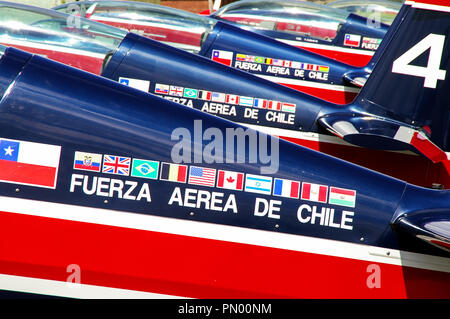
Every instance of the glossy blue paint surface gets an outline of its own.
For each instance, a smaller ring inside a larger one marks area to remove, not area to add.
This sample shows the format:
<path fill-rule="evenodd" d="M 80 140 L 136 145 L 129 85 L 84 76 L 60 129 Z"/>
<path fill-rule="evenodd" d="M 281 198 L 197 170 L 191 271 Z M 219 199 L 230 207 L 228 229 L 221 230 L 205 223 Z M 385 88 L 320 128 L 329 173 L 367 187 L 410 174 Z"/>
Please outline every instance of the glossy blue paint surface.
<path fill-rule="evenodd" d="M 277 173 L 262 174 L 260 170 L 264 163 L 259 159 L 257 163 L 250 163 L 251 153 L 247 145 L 244 163 L 229 163 L 225 162 L 186 164 L 286 179 L 354 190 L 356 194 L 355 208 L 303 200 L 193 185 L 192 183 L 176 183 L 160 180 L 144 180 L 130 176 L 107 175 L 100 173 L 75 170 L 73 166 L 75 151 L 123 156 L 172 163 L 171 151 L 178 141 L 170 137 L 177 128 L 184 128 L 194 137 L 197 129 L 194 124 L 201 122 L 203 132 L 211 128 L 225 135 L 227 130 L 240 128 L 237 124 L 203 113 L 94 75 L 36 56 L 17 64 L 17 56 L 22 55 L 14 49 L 8 49 L 0 61 L 0 72 L 3 82 L 7 82 L 3 71 L 9 68 L 10 72 L 15 68 L 17 77 L 8 92 L 2 91 L 3 98 L 0 104 L 0 137 L 62 146 L 56 190 L 22 185 L 20 193 L 15 192 L 16 184 L 0 183 L 0 195 L 94 207 L 105 207 L 104 197 L 85 193 L 79 187 L 70 192 L 73 174 L 81 174 L 91 179 L 95 176 L 139 183 L 148 182 L 152 201 L 132 201 L 112 196 L 108 200 L 108 209 L 215 223 L 360 243 L 380 246 L 399 248 L 398 240 L 389 223 L 406 212 L 422 207 L 426 210 L 448 206 L 449 193 L 426 190 L 311 150 L 279 140 L 279 164 Z M 214 212 L 205 207 L 191 208 L 167 203 L 176 186 L 182 190 L 191 189 L 220 192 L 225 197 L 233 195 L 236 200 L 237 212 Z M 352 211 L 351 229 L 346 229 L 321 225 L 318 218 L 315 223 L 299 223 L 299 207 L 303 204 L 319 208 L 326 207 L 334 210 L 336 219 L 345 211 Z M 254 206 L 257 198 L 269 201 L 277 200 L 280 207 L 277 219 L 254 215 Z M 193 138 L 191 158 L 203 152 L 210 140 Z M 408 241 L 402 249 L 417 251 L 413 242 Z M 226 142 L 222 141 L 222 148 L 231 153 L 237 149 L 226 149 Z M 430 204 L 419 204 L 426 197 Z M 196 211 L 195 218 L 188 214 L 192 211 Z M 257 134 L 261 138 L 266 138 L 264 134 Z M 416 200 L 410 202 L 410 195 Z"/>
<path fill-rule="evenodd" d="M 231 24 L 219 21 L 208 35 L 199 54 L 203 56 L 211 58 L 213 50 L 221 50 L 230 51 L 236 54 L 243 54 L 290 60 L 291 61 L 297 61 L 325 66 L 330 68 L 327 81 L 316 81 L 306 78 L 303 80 L 339 85 L 350 84 L 344 80 L 344 75 L 348 72 L 363 72 L 370 75 L 371 68 L 360 68 L 348 65 L 326 57 L 286 44 L 264 35 L 256 33 L 253 29 L 250 31 L 235 26 Z M 293 73 L 289 78 L 298 79 Z M 264 74 L 263 72 L 249 72 Z"/>
<path fill-rule="evenodd" d="M 273 38 L 278 39 L 295 41 L 299 38 L 315 43 L 340 47 L 344 47 L 344 38 L 346 34 L 351 34 L 360 35 L 363 37 L 369 37 L 382 39 L 389 28 L 389 26 L 381 23 L 374 28 L 373 23 L 368 19 L 354 14 L 350 14 L 345 22 L 338 31 L 335 38 L 331 41 L 324 40 L 319 38 L 315 38 L 310 36 L 303 36 L 301 37 L 297 34 L 292 34 L 285 32 L 256 28 L 250 26 L 242 25 L 233 22 L 222 18 L 213 14 L 212 17 L 221 21 L 225 21 L 250 31 Z M 251 16 L 255 13 L 250 11 L 241 13 Z"/>
<path fill-rule="evenodd" d="M 389 28 L 390 27 L 382 23 L 376 26 L 371 23 L 370 19 L 362 17 L 358 15 L 351 13 L 347 19 L 346 23 L 340 28 L 336 37 L 333 41 L 333 45 L 338 45 L 344 42 L 345 34 L 358 34 L 364 37 L 378 38 L 383 39 Z"/>
<path fill-rule="evenodd" d="M 150 94 L 155 92 L 154 86 L 158 83 L 174 85 L 202 90 L 221 92 L 271 100 L 275 95 L 278 101 L 297 103 L 294 124 L 274 123 L 266 121 L 262 114 L 257 120 L 244 118 L 244 108 L 237 108 L 237 116 L 223 116 L 231 120 L 290 129 L 294 128 L 306 131 L 314 130 L 316 125 L 316 118 L 323 108 L 332 108 L 336 105 L 263 79 L 243 71 L 228 67 L 197 55 L 191 54 L 147 38 L 140 37 L 130 33 L 125 38 L 102 73 L 102 76 L 118 81 L 120 77 L 133 78 L 150 81 Z M 203 103 L 199 102 L 195 107 L 201 109 Z M 269 111 L 261 109 L 261 114 Z"/>
<path fill-rule="evenodd" d="M 424 77 L 391 72 L 393 63 L 401 56 L 430 34 L 442 35 L 447 36 L 442 52 L 439 69 L 445 71 L 448 77 L 450 69 L 450 55 L 448 35 L 448 23 L 450 16 L 449 12 L 437 12 L 412 9 L 398 14 L 402 14 L 402 24 L 397 27 L 398 32 L 391 36 L 388 43 L 391 54 L 384 54 L 378 63 L 355 103 L 363 111 L 382 116 L 386 116 L 420 128 L 429 127 L 431 132 L 431 140 L 444 150 L 449 150 L 449 118 L 448 107 L 450 103 L 450 97 L 448 93 L 450 88 L 450 81 L 437 80 L 435 88 L 429 88 L 424 86 Z M 430 50 L 428 50 L 412 61 L 412 65 L 427 68 Z"/>
<path fill-rule="evenodd" d="M 369 67 L 375 67 L 377 72 L 371 76 L 354 102 L 345 106 L 333 104 L 264 80 L 260 78 L 201 58 L 156 42 L 130 34 L 126 37 L 106 68 L 102 75 L 117 81 L 122 77 L 150 81 L 149 93 L 156 93 L 156 84 L 163 84 L 251 97 L 295 104 L 295 112 L 280 115 L 280 119 L 274 121 L 270 110 L 260 109 L 255 117 L 247 116 L 245 108 L 239 107 L 231 114 L 210 110 L 201 100 L 191 101 L 184 99 L 185 105 L 212 113 L 233 121 L 248 124 L 299 131 L 314 132 L 336 131 L 335 134 L 356 145 L 377 149 L 394 150 L 412 150 L 433 159 L 433 151 L 418 149 L 409 142 L 396 138 L 397 131 L 402 127 L 422 132 L 443 151 L 448 150 L 448 111 L 449 99 L 446 93 L 449 82 L 440 80 L 436 88 L 431 89 L 423 87 L 424 78 L 413 74 L 401 74 L 392 72 L 392 65 L 397 59 L 431 32 L 438 33 L 443 24 L 448 22 L 448 13 L 433 13 L 408 7 L 401 10 L 380 48 L 375 55 Z M 215 43 L 225 43 L 221 48 L 230 49 L 243 37 L 248 39 L 251 47 L 251 34 L 223 25 L 205 46 L 213 47 Z M 272 40 L 258 39 L 260 52 L 270 53 L 270 47 L 274 47 L 276 42 Z M 354 133 L 342 132 L 332 128 L 337 121 L 346 122 Z M 441 69 L 448 73 L 448 45 L 442 53 Z M 289 49 L 281 46 L 279 54 L 286 56 L 295 56 Z M 313 56 L 301 55 L 305 60 L 320 63 L 324 61 Z M 422 54 L 416 63 L 426 66 L 427 54 Z M 355 69 L 341 75 L 359 76 L 361 70 Z M 336 69 L 345 72 L 345 66 L 337 64 L 330 69 Z M 181 103 L 182 100 L 165 97 Z M 411 33 L 416 28 L 423 31 Z M 433 108 L 427 107 L 430 103 L 435 104 Z M 411 88 L 415 88 L 412 94 Z"/>

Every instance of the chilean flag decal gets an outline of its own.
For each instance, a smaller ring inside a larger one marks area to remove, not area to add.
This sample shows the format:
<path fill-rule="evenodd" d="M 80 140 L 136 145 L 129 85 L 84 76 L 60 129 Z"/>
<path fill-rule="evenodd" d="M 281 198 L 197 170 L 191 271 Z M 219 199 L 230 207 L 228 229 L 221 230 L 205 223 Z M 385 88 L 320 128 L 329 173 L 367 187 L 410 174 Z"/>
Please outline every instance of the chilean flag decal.
<path fill-rule="evenodd" d="M 347 34 L 345 35 L 344 44 L 345 46 L 358 47 L 360 46 L 361 38 L 361 36 L 359 35 L 351 34 Z"/>
<path fill-rule="evenodd" d="M 228 66 L 231 66 L 233 58 L 233 52 L 228 51 L 214 50 L 213 49 L 212 56 L 212 60 L 216 62 L 221 63 Z"/>
<path fill-rule="evenodd" d="M 53 145 L 0 138 L 0 181 L 9 183 L 22 184 L 33 186 L 51 188 L 56 188 L 56 181 L 59 164 L 61 147 Z"/>

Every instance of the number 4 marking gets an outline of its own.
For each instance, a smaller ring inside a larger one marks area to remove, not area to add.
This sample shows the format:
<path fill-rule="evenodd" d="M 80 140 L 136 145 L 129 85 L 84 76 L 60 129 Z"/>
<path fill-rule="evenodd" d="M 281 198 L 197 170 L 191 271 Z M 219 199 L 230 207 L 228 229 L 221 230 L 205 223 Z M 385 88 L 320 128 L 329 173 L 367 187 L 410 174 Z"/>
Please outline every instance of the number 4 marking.
<path fill-rule="evenodd" d="M 424 87 L 431 88 L 437 88 L 437 80 L 445 80 L 446 74 L 446 70 L 441 70 L 440 68 L 445 42 L 445 35 L 430 34 L 393 62 L 392 72 L 419 77 L 423 77 L 425 79 L 424 83 Z M 409 64 L 429 48 L 430 50 L 427 67 L 423 67 Z"/>

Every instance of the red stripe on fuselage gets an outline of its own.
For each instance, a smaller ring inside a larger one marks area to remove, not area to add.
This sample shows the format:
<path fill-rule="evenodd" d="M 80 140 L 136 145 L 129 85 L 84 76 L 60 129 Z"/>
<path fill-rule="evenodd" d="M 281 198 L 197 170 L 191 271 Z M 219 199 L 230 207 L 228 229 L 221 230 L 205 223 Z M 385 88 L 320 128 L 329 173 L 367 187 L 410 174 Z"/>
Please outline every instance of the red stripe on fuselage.
<path fill-rule="evenodd" d="M 450 7 L 449 5 L 449 1 L 447 0 L 415 0 L 411 0 L 414 1 L 416 3 L 429 4 L 434 5 L 438 5 L 448 7 Z"/>
<path fill-rule="evenodd" d="M 321 88 L 305 86 L 283 83 L 280 82 L 279 84 L 286 86 L 299 91 L 319 98 L 326 101 L 337 104 L 347 104 L 352 102 L 356 97 L 358 93 L 345 91 L 336 90 Z"/>
<path fill-rule="evenodd" d="M 403 153 L 369 149 L 352 146 L 305 139 L 291 137 L 279 136 L 283 139 L 339 158 L 362 166 L 406 181 L 413 184 L 426 187 L 431 187 L 433 183 L 442 184 L 446 189 L 450 187 L 450 161 L 443 162 L 434 164 L 429 160 L 423 156 L 419 156 Z"/>
<path fill-rule="evenodd" d="M 167 28 L 155 26 L 132 23 L 122 22 L 103 20 L 100 18 L 95 17 L 91 20 L 102 23 L 123 29 L 125 29 L 131 32 L 140 33 L 135 30 L 143 31 L 142 35 L 155 40 L 164 42 L 168 42 L 191 45 L 194 46 L 200 46 L 201 38 L 203 33 L 195 32 L 189 32 L 188 29 L 182 31 L 182 30 L 171 29 L 169 26 Z"/>
<path fill-rule="evenodd" d="M 372 55 L 352 53 L 348 52 L 336 51 L 332 49 L 313 48 L 306 46 L 302 46 L 300 43 L 295 46 L 318 54 L 353 66 L 359 67 L 363 67 L 367 65 L 370 61 L 372 57 Z"/>
<path fill-rule="evenodd" d="M 81 283 L 85 284 L 153 292 L 187 297 L 208 298 L 418 298 L 450 298 L 450 274 L 380 263 L 376 264 L 366 261 L 237 243 L 155 232 L 2 212 L 0 216 L 0 242 L 2 249 L 0 256 L 0 273 L 21 276 L 62 281 L 68 280 L 73 273 L 67 271 L 69 265 L 75 264 L 79 266 Z M 379 288 L 374 287 L 377 282 L 373 269 L 379 267 Z"/>
<path fill-rule="evenodd" d="M 55 187 L 55 180 L 57 168 L 45 166 L 30 164 L 6 160 L 0 160 L 0 180 L 5 181 L 24 184 L 28 184 L 40 186 L 51 187 Z"/>
<path fill-rule="evenodd" d="M 18 45 L 14 45 L 0 42 L 2 44 L 6 46 L 11 46 L 34 54 L 43 55 L 48 58 L 55 61 L 77 68 L 85 71 L 100 75 L 103 62 L 103 59 L 83 55 L 65 52 L 30 47 Z"/>

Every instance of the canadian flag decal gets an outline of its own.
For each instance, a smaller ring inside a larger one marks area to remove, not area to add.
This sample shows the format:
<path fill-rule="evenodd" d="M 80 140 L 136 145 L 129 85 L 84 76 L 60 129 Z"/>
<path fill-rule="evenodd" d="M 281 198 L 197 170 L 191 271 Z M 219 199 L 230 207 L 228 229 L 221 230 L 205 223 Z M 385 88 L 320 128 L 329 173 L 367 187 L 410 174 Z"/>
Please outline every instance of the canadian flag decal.
<path fill-rule="evenodd" d="M 230 171 L 219 170 L 218 174 L 217 187 L 226 189 L 235 190 L 243 190 L 243 186 L 244 174 L 242 173 Z"/>

